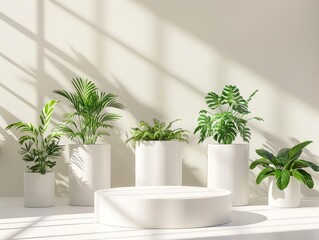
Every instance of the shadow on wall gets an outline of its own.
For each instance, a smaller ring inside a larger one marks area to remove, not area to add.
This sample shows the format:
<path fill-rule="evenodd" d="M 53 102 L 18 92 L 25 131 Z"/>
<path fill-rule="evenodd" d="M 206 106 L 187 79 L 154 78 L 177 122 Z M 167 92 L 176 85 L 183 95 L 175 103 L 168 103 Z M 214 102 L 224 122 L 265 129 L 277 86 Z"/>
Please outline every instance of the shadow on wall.
<path fill-rule="evenodd" d="M 1 177 L 3 180 L 2 184 L 0 184 L 0 193 L 6 192 L 6 195 L 13 196 L 17 195 L 17 192 L 23 193 L 23 172 L 27 169 L 22 159 L 20 154 L 18 153 L 20 146 L 16 140 L 12 136 L 8 134 L 6 130 L 1 127 L 0 130 L 0 134 L 4 139 L 0 146 L 0 150 L 1 156 L 0 163 Z M 9 112 L 2 107 L 0 107 L 0 114 L 3 119 L 9 123 L 14 122 L 19 120 Z M 4 149 L 13 149 L 12 145 L 16 151 L 4 151 Z M 15 186 L 9 185 L 8 182 L 13 182 L 17 183 Z M 9 180 L 13 177 L 17 179 L 14 181 Z M 7 182 L 3 181 L 6 180 Z"/>
<path fill-rule="evenodd" d="M 203 185 L 196 176 L 197 176 L 196 172 L 198 172 L 198 168 L 192 167 L 193 166 L 189 166 L 185 163 L 185 159 L 183 159 L 182 168 L 182 185 L 185 186 L 198 186 L 206 187 L 207 184 L 204 186 Z M 206 180 L 205 182 L 207 182 Z"/>
<path fill-rule="evenodd" d="M 71 61 L 77 68 L 82 70 L 91 79 L 98 85 L 100 91 L 111 92 L 119 96 L 119 102 L 122 102 L 130 112 L 136 120 L 147 119 L 151 119 L 154 117 L 162 118 L 163 116 L 155 110 L 148 107 L 143 103 L 138 101 L 122 86 L 117 78 L 110 73 L 108 74 L 113 78 L 112 80 L 117 82 L 119 86 L 116 86 L 109 81 L 94 65 L 94 64 L 81 54 L 74 50 L 74 52 L 77 57 L 78 58 Z M 134 185 L 134 154 L 125 141 L 128 134 L 126 131 L 119 126 L 122 120 L 113 123 L 115 127 L 111 132 L 110 130 L 111 136 L 105 139 L 105 140 L 111 144 L 112 148 L 111 152 L 112 156 L 112 187 L 127 186 Z M 74 73 L 72 77 L 72 72 L 73 71 L 60 62 L 48 56 L 48 61 L 54 65 L 65 77 L 67 79 L 74 77 Z M 65 58 L 65 56 L 61 56 L 59 57 Z M 63 110 L 67 111 L 69 110 L 65 109 Z"/>
<path fill-rule="evenodd" d="M 120 96 L 120 100 L 126 105 L 130 112 L 136 120 L 149 120 L 155 117 L 163 120 L 163 115 L 157 111 L 148 107 L 143 103 L 135 99 L 130 93 L 110 71 L 109 75 L 112 80 L 117 82 L 117 87 L 111 84 L 105 76 L 96 68 L 94 64 L 81 54 L 73 49 L 73 51 L 77 57 L 76 59 L 67 54 L 44 39 L 43 34 L 44 30 L 44 26 L 41 20 L 44 20 L 43 9 L 43 4 L 38 4 L 38 30 L 37 34 L 32 32 L 28 29 L 8 16 L 0 13 L 0 19 L 38 44 L 38 65 L 36 69 L 28 69 L 1 53 L 1 57 L 21 71 L 27 74 L 31 78 L 24 78 L 23 80 L 33 86 L 37 89 L 38 99 L 37 110 L 41 108 L 46 97 L 56 99 L 56 97 L 52 92 L 53 89 L 59 89 L 63 88 L 60 83 L 44 70 L 44 63 L 51 63 L 67 80 L 74 76 L 74 67 L 82 72 L 90 78 L 97 82 L 100 88 L 108 92 L 112 92 Z M 112 177 L 112 182 L 117 186 L 125 186 L 134 184 L 134 155 L 130 148 L 122 141 L 118 137 L 127 135 L 128 134 L 115 123 L 116 128 L 115 133 L 117 137 L 109 138 L 108 139 L 112 145 L 112 172 L 119 174 Z M 145 57 L 111 36 L 103 32 L 104 37 L 110 38 L 126 49 L 154 66 L 155 68 L 181 82 L 186 84 L 186 82 L 169 72 Z M 99 27 L 88 22 L 66 8 L 65 10 L 90 26 L 99 33 L 100 31 Z M 58 174 L 61 178 L 61 182 L 65 181 L 66 172 L 62 167 L 66 164 L 62 164 L 58 169 Z M 5 89 L 25 103 L 23 97 L 17 95 L 9 89 Z M 57 106 L 57 112 L 65 112 L 66 110 L 61 104 Z M 57 60 L 46 53 L 51 52 L 58 56 L 62 61 Z M 55 114 L 57 118 L 52 121 L 55 123 L 62 119 Z M 72 69 L 64 64 L 65 61 L 69 63 Z M 35 79 L 39 81 L 33 81 L 29 79 Z M 195 86 L 187 86 L 192 89 Z M 66 192 L 63 188 L 60 192 Z"/>
<path fill-rule="evenodd" d="M 17 140 L 4 129 L 0 127 L 0 135 L 2 135 L 4 139 L 0 145 L 1 157 L 0 165 L 1 173 L 1 177 L 11 182 L 10 186 L 7 184 L 0 184 L 0 193 L 5 192 L 9 196 L 14 196 L 18 192 L 23 193 L 23 173 L 26 169 L 27 164 L 22 160 L 22 156 L 18 153 L 20 149 L 20 146 Z M 56 160 L 57 164 L 54 168 L 56 181 L 56 192 L 57 196 L 65 196 L 68 190 L 67 189 L 66 178 L 67 174 L 65 157 L 61 156 Z M 2 107 L 0 107 L 0 115 L 6 122 L 11 123 L 19 121 L 16 117 Z M 1 151 L 1 149 L 14 149 L 14 151 Z M 15 177 L 15 181 L 10 181 L 11 177 Z M 15 182 L 15 186 L 11 185 Z M 18 138 L 18 135 L 15 136 Z"/>
<path fill-rule="evenodd" d="M 319 2 L 315 0 L 295 2 L 291 4 L 287 1 L 269 1 L 257 2 L 248 0 L 238 1 L 225 0 L 221 1 L 202 0 L 199 5 L 195 0 L 179 0 L 163 1 L 135 0 L 135 2 L 148 9 L 159 17 L 171 23 L 195 36 L 229 58 L 234 60 L 264 77 L 282 91 L 286 92 L 314 107 L 319 106 L 319 99 L 317 95 L 319 84 L 317 77 L 319 73 L 319 44 L 319 30 L 318 26 L 319 18 L 318 12 L 319 8 Z M 302 80 L 302 87 L 299 86 Z"/>

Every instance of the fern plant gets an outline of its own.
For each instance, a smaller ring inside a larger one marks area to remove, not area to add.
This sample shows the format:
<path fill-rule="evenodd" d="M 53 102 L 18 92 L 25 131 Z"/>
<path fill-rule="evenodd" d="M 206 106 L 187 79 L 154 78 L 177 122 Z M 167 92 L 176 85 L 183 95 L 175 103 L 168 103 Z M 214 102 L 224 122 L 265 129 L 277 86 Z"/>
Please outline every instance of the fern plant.
<path fill-rule="evenodd" d="M 302 153 L 303 149 L 313 141 L 306 141 L 289 148 L 284 148 L 279 151 L 276 155 L 263 149 L 257 149 L 256 152 L 261 158 L 254 161 L 250 164 L 250 169 L 254 169 L 258 164 L 264 168 L 258 175 L 256 179 L 256 183 L 259 184 L 266 178 L 270 176 L 274 176 L 276 180 L 276 186 L 281 190 L 285 189 L 288 185 L 291 177 L 295 178 L 299 181 L 303 183 L 309 188 L 313 188 L 314 184 L 312 177 L 309 173 L 304 170 L 304 169 L 309 167 L 313 170 L 317 172 L 319 171 L 319 166 L 312 162 L 305 160 L 299 158 Z"/>
<path fill-rule="evenodd" d="M 250 142 L 251 134 L 249 127 L 247 125 L 248 121 L 254 119 L 259 121 L 264 120 L 260 117 L 244 118 L 249 114 L 248 105 L 252 98 L 258 91 L 254 91 L 246 100 L 242 97 L 237 87 L 232 85 L 226 85 L 222 91 L 221 96 L 214 92 L 209 92 L 205 98 L 207 106 L 211 110 L 203 110 L 199 111 L 198 124 L 194 131 L 194 134 L 198 132 L 200 136 L 198 144 L 199 143 L 203 142 L 206 138 L 213 137 L 214 140 L 221 144 L 231 144 L 239 134 L 245 142 Z M 218 110 L 216 113 L 210 112 Z"/>
<path fill-rule="evenodd" d="M 106 130 L 113 127 L 110 122 L 120 118 L 119 114 L 109 112 L 106 110 L 110 108 L 125 109 L 124 105 L 116 101 L 117 96 L 111 93 L 99 92 L 95 84 L 91 81 L 80 78 L 76 78 L 72 80 L 72 84 L 75 89 L 75 92 L 70 92 L 63 90 L 56 90 L 53 92 L 68 100 L 71 105 L 73 112 L 65 114 L 65 121 L 60 125 L 59 130 L 66 136 L 71 139 L 77 139 L 80 143 L 87 144 L 95 144 L 98 138 L 104 135 L 110 135 Z"/>
<path fill-rule="evenodd" d="M 22 135 L 19 139 L 19 143 L 21 146 L 21 151 L 19 152 L 22 156 L 23 160 L 29 163 L 33 162 L 33 165 L 26 167 L 30 172 L 34 172 L 44 174 L 50 169 L 54 167 L 56 163 L 55 159 L 60 156 L 64 148 L 63 146 L 59 145 L 61 135 L 58 131 L 53 128 L 48 135 L 46 132 L 51 121 L 52 114 L 55 106 L 59 101 L 52 100 L 46 104 L 43 109 L 40 116 L 40 123 L 37 127 L 30 123 L 20 122 L 16 122 L 9 125 L 5 128 L 8 130 L 12 128 L 20 131 Z"/>
<path fill-rule="evenodd" d="M 173 121 L 168 124 L 157 119 L 153 119 L 153 125 L 150 124 L 144 121 L 140 121 L 139 126 L 131 129 L 132 136 L 126 141 L 128 142 L 132 142 L 134 146 L 137 141 L 171 141 L 175 140 L 181 142 L 188 142 L 188 131 L 180 128 L 175 129 L 171 129 L 173 123 L 180 120 L 181 119 L 177 119 Z"/>

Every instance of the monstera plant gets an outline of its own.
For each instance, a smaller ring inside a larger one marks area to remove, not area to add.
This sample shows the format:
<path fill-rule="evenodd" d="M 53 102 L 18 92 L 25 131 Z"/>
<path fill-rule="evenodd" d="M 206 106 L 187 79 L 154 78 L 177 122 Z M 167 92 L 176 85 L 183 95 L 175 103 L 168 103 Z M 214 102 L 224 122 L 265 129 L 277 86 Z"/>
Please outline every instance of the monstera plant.
<path fill-rule="evenodd" d="M 198 143 L 201 143 L 208 138 L 214 139 L 219 144 L 208 144 L 208 170 L 207 183 L 208 187 L 227 189 L 232 192 L 232 201 L 233 205 L 244 205 L 248 204 L 249 191 L 248 186 L 248 170 L 249 148 L 248 143 L 251 137 L 251 131 L 247 124 L 251 120 L 255 120 L 262 121 L 261 117 L 247 117 L 250 113 L 249 108 L 249 103 L 257 92 L 257 90 L 252 93 L 248 98 L 244 98 L 237 87 L 233 85 L 226 85 L 220 95 L 214 92 L 210 92 L 206 95 L 205 100 L 209 110 L 204 109 L 199 112 L 198 124 L 193 133 L 199 133 L 199 139 Z M 247 143 L 241 144 L 232 144 L 238 135 Z"/>
<path fill-rule="evenodd" d="M 258 90 L 255 91 L 246 99 L 241 95 L 239 90 L 236 86 L 230 85 L 226 85 L 219 96 L 216 92 L 209 92 L 205 98 L 209 110 L 202 110 L 199 112 L 198 125 L 195 129 L 194 133 L 200 132 L 199 144 L 207 138 L 211 137 L 219 143 L 222 144 L 231 144 L 239 133 L 244 142 L 250 142 L 251 134 L 249 127 L 247 126 L 247 122 L 254 119 L 260 121 L 263 119 L 259 117 L 253 117 L 247 118 L 247 116 L 250 112 L 248 108 L 249 103 Z M 211 111 L 216 111 L 215 113 Z"/>

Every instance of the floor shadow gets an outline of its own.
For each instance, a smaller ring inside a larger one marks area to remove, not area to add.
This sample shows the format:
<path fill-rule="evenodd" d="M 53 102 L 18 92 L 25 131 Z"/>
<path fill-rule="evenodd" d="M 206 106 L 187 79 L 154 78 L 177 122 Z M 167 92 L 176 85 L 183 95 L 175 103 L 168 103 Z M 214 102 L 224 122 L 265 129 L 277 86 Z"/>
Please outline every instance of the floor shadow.
<path fill-rule="evenodd" d="M 200 169 L 190 166 L 189 166 L 185 163 L 185 159 L 183 159 L 182 166 L 182 185 L 185 186 L 200 186 L 205 187 L 206 187 L 207 184 L 204 186 L 203 185 L 200 180 L 195 176 L 199 175 L 195 173 L 201 170 Z"/>
<path fill-rule="evenodd" d="M 255 224 L 262 222 L 267 220 L 267 217 L 263 215 L 255 213 L 250 212 L 238 211 L 233 211 L 232 214 L 232 221 L 219 227 L 226 227 L 241 226 Z"/>

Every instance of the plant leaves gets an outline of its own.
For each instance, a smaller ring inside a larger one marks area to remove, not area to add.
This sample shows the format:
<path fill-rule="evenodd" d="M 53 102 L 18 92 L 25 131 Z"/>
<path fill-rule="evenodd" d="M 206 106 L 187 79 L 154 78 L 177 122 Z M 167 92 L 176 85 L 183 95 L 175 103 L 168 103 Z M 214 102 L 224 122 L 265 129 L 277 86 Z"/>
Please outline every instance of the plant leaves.
<path fill-rule="evenodd" d="M 221 103 L 220 102 L 220 98 L 217 94 L 213 92 L 209 92 L 205 98 L 206 102 L 206 103 L 210 109 L 214 110 L 215 109 L 219 107 Z"/>
<path fill-rule="evenodd" d="M 261 171 L 258 175 L 256 179 L 256 183 L 259 184 L 267 177 L 274 175 L 274 171 L 275 171 L 274 169 L 270 167 L 267 167 Z"/>
<path fill-rule="evenodd" d="M 188 142 L 188 131 L 180 128 L 174 129 L 169 129 L 171 128 L 173 123 L 179 120 L 180 119 L 177 119 L 169 123 L 168 125 L 164 122 L 157 119 L 153 119 L 153 126 L 148 123 L 144 121 L 140 121 L 139 126 L 139 127 L 132 128 L 131 131 L 132 136 L 126 140 L 128 141 L 126 142 L 132 142 L 134 146 L 137 141 L 169 141 L 176 140 L 182 142 Z"/>
<path fill-rule="evenodd" d="M 298 180 L 305 184 L 309 189 L 312 189 L 314 187 L 314 183 L 311 175 L 305 171 L 301 169 L 295 169 L 293 170 L 292 171 L 292 176 L 293 176 Z"/>
<path fill-rule="evenodd" d="M 290 181 L 290 171 L 288 170 L 282 170 L 276 169 L 274 173 L 276 178 L 276 183 L 277 187 L 281 190 L 285 189 L 288 185 Z"/>
<path fill-rule="evenodd" d="M 287 158 L 288 156 L 289 150 L 291 149 L 287 148 L 282 148 L 277 154 L 277 158 Z"/>
<path fill-rule="evenodd" d="M 95 84 L 87 79 L 77 78 L 72 78 L 72 84 L 75 90 L 74 92 L 69 92 L 62 90 L 55 90 L 54 93 L 58 94 L 70 102 L 74 112 L 66 114 L 65 120 L 59 129 L 63 134 L 69 138 L 74 139 L 74 138 L 85 144 L 94 144 L 100 136 L 104 135 L 105 129 L 114 127 L 109 122 L 116 120 L 120 118 L 119 114 L 109 112 L 108 109 L 112 108 L 123 109 L 125 108 L 123 104 L 117 102 L 117 95 L 111 93 L 99 92 Z"/>
<path fill-rule="evenodd" d="M 263 158 L 267 159 L 271 161 L 272 161 L 272 160 L 274 157 L 274 155 L 270 152 L 264 149 L 258 149 L 257 148 L 256 153 Z"/>
<path fill-rule="evenodd" d="M 311 141 L 306 141 L 304 142 L 303 142 L 294 146 L 294 147 L 289 150 L 288 157 L 290 159 L 298 159 L 302 152 L 303 147 L 304 148 L 311 143 L 313 142 Z"/>
<path fill-rule="evenodd" d="M 256 160 L 251 163 L 249 168 L 251 169 L 251 170 L 255 168 L 256 166 L 261 165 L 265 167 L 267 166 L 268 168 L 270 163 L 271 165 L 271 162 L 267 159 L 263 158 L 259 158 L 261 159 Z"/>
<path fill-rule="evenodd" d="M 313 169 L 314 171 L 318 172 L 319 170 L 319 166 L 316 164 L 312 162 L 300 159 L 297 159 L 294 163 L 292 167 L 292 169 L 304 168 L 309 167 Z"/>
<path fill-rule="evenodd" d="M 199 132 L 199 143 L 203 142 L 206 138 L 213 137 L 214 140 L 221 144 L 230 144 L 236 139 L 238 132 L 244 142 L 249 142 L 251 137 L 250 129 L 246 125 L 248 121 L 254 119 L 261 121 L 263 119 L 259 117 L 248 118 L 250 119 L 244 119 L 243 116 L 249 113 L 248 108 L 248 103 L 257 91 L 255 91 L 246 101 L 241 95 L 238 88 L 233 85 L 226 85 L 223 89 L 221 95 L 210 91 L 206 96 L 205 99 L 208 106 L 211 110 L 216 110 L 218 107 L 220 112 L 214 113 L 209 112 L 206 110 L 199 111 L 198 124 L 194 131 L 194 134 Z"/>

